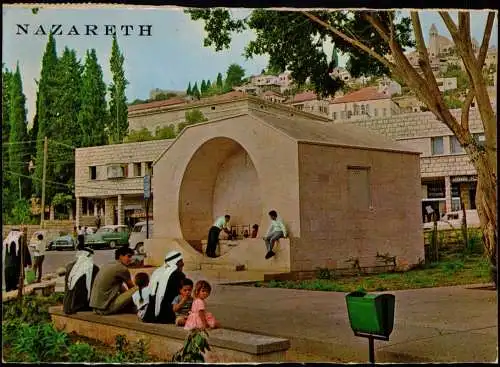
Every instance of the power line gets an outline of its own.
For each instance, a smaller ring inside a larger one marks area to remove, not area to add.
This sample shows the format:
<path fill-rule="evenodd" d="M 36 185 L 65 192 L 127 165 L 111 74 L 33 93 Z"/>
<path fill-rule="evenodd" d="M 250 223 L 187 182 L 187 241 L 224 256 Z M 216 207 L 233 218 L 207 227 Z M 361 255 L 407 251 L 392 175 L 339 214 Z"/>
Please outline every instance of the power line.
<path fill-rule="evenodd" d="M 83 185 L 71 185 L 60 183 L 53 181 L 46 180 L 46 182 L 55 185 L 63 186 L 72 189 L 74 193 L 74 191 L 76 187 L 81 188 L 91 189 L 95 190 L 99 188 Z M 30 176 L 25 175 L 14 172 L 8 170 L 4 170 L 4 172 L 16 175 L 22 177 L 38 181 L 42 181 L 42 179 L 36 177 Z M 112 190 L 120 192 L 140 191 L 141 190 L 133 189 L 113 188 Z"/>

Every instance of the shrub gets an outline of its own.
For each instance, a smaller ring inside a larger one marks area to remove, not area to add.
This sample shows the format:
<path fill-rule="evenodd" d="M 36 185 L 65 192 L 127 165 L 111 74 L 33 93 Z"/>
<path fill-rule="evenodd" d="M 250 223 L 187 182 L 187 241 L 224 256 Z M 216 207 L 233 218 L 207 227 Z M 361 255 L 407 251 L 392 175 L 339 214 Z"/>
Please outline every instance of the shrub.
<path fill-rule="evenodd" d="M 173 355 L 172 362 L 188 362 L 201 363 L 206 362 L 203 353 L 210 350 L 208 342 L 208 334 L 205 330 L 201 330 L 193 329 L 188 335 L 186 339 L 182 348 Z"/>
<path fill-rule="evenodd" d="M 95 349 L 90 344 L 79 342 L 75 342 L 77 343 L 71 344 L 68 348 L 68 358 L 70 362 L 99 362 L 99 356 Z"/>

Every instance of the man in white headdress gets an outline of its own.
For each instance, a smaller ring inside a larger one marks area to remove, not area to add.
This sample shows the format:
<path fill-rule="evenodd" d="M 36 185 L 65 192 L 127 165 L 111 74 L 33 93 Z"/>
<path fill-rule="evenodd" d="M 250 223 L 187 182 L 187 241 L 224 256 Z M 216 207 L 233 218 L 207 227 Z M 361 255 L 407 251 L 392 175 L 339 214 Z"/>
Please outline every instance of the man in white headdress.
<path fill-rule="evenodd" d="M 4 276 L 6 288 L 6 292 L 17 289 L 22 267 L 32 266 L 30 253 L 28 247 L 25 243 L 22 231 L 12 230 L 3 242 L 3 250 Z M 24 251 L 24 264 L 21 264 L 21 251 Z"/>
<path fill-rule="evenodd" d="M 154 319 L 156 323 L 175 323 L 175 314 L 172 307 L 172 301 L 178 294 L 181 282 L 186 276 L 182 271 L 184 264 L 182 254 L 177 251 L 172 251 L 166 254 L 164 264 L 154 271 L 151 277 L 150 286 L 151 292 L 150 301 L 150 305 L 154 305 Z"/>
<path fill-rule="evenodd" d="M 90 310 L 89 301 L 93 282 L 99 270 L 99 267 L 93 263 L 93 257 L 94 251 L 88 248 L 84 248 L 76 252 L 76 260 L 66 266 L 65 286 L 65 290 L 63 302 L 63 309 L 66 314 L 72 314 L 77 312 Z"/>

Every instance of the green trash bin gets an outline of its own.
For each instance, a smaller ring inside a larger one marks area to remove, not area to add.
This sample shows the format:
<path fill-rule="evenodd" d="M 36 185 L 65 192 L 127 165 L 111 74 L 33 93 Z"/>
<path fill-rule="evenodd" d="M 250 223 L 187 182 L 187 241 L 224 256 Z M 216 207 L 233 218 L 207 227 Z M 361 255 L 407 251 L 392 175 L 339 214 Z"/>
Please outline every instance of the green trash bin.
<path fill-rule="evenodd" d="M 389 336 L 393 330 L 394 320 L 395 296 L 391 294 L 368 294 L 364 292 L 357 291 L 346 294 L 346 300 L 350 325 L 356 336 L 365 336 L 359 334 L 365 334 L 377 336 L 381 339 L 388 340 Z"/>

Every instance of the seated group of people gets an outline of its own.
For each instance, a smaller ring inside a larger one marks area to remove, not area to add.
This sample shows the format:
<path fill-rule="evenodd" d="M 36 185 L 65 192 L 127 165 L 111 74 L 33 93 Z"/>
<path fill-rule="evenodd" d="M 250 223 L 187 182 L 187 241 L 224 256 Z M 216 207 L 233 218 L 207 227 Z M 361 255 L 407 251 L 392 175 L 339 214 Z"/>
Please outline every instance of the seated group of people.
<path fill-rule="evenodd" d="M 91 309 L 96 313 L 102 315 L 130 312 L 136 313 L 143 322 L 173 324 L 189 329 L 214 328 L 220 326 L 212 314 L 206 311 L 205 299 L 210 295 L 211 287 L 208 282 L 201 280 L 194 285 L 192 280 L 188 279 L 182 271 L 184 264 L 181 253 L 177 251 L 170 252 L 166 255 L 164 265 L 155 270 L 150 279 L 148 274 L 143 272 L 137 274 L 133 282 L 128 266 L 134 253 L 129 247 L 120 247 L 115 252 L 115 262 L 100 269 L 92 261 L 93 250 L 85 248 L 77 253 L 77 260 L 67 265 L 63 311 L 68 314 Z"/>

